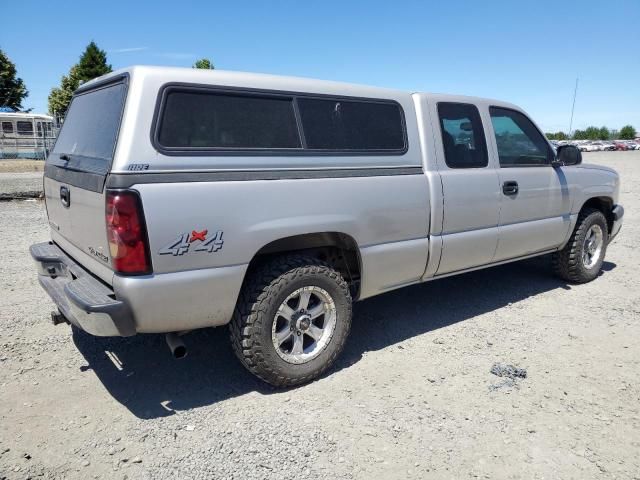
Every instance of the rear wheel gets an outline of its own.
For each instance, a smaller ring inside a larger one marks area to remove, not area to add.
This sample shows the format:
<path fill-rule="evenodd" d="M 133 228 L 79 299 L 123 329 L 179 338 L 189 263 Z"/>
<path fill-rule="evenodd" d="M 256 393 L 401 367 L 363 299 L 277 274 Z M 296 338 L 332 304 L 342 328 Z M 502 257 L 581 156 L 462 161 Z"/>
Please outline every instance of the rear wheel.
<path fill-rule="evenodd" d="M 593 280 L 599 275 L 605 256 L 608 239 L 608 230 L 606 218 L 600 210 L 587 208 L 580 213 L 574 230 L 567 245 L 560 251 L 555 253 L 553 257 L 554 269 L 557 275 L 566 280 L 573 283 L 585 283 Z"/>
<path fill-rule="evenodd" d="M 276 259 L 251 274 L 242 291 L 230 327 L 231 339 L 235 353 L 248 370 L 263 380 L 275 386 L 292 386 L 308 382 L 318 377 L 332 364 L 343 349 L 351 324 L 351 298 L 348 285 L 340 273 L 327 264 L 313 257 L 295 255 Z"/>

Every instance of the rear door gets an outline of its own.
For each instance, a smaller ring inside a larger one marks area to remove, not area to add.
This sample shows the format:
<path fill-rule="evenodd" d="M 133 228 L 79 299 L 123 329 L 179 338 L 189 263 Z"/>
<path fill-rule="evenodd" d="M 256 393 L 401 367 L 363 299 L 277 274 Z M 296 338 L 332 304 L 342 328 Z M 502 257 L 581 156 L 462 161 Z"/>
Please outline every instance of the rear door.
<path fill-rule="evenodd" d="M 500 167 L 499 171 L 501 191 L 499 242 L 494 260 L 499 261 L 547 250 L 558 246 L 565 238 L 570 225 L 569 215 L 571 206 L 567 181 L 561 169 L 556 169 L 551 166 L 554 153 L 544 136 L 524 114 L 515 110 L 499 107 L 490 107 L 489 111 L 495 140 L 495 153 L 499 159 Z"/>
<path fill-rule="evenodd" d="M 54 148 L 46 162 L 44 187 L 49 221 L 53 240 L 81 263 L 106 281 L 111 282 L 111 265 L 106 230 L 104 184 L 112 163 L 126 95 L 126 78 L 119 78 L 114 81 L 77 92 L 72 100 Z"/>
<path fill-rule="evenodd" d="M 499 200 L 499 181 L 495 165 L 489 161 L 485 132 L 479 111 L 475 105 L 467 103 L 437 102 L 436 113 L 440 128 L 436 135 L 439 155 L 444 156 L 444 162 L 439 162 L 438 167 L 441 177 L 444 200 L 443 205 L 442 252 L 437 275 L 458 271 L 490 263 L 494 255 L 498 239 Z"/>

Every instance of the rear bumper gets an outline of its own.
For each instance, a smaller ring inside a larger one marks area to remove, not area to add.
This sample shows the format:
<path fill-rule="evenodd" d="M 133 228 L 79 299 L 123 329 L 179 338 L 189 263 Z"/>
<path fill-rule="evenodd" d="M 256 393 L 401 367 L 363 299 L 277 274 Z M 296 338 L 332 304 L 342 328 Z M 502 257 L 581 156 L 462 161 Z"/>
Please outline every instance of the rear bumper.
<path fill-rule="evenodd" d="M 619 232 L 622 226 L 623 219 L 624 215 L 624 209 L 621 205 L 617 205 L 612 209 L 613 222 L 611 230 L 609 237 L 609 241 L 612 241 Z"/>
<path fill-rule="evenodd" d="M 58 307 L 61 313 L 74 325 L 91 334 L 98 336 L 130 336 L 136 334 L 136 328 L 132 313 L 127 304 L 117 299 L 112 289 L 84 269 L 53 242 L 45 242 L 30 246 L 30 252 L 38 268 L 38 278 L 41 285 Z"/>
<path fill-rule="evenodd" d="M 95 336 L 129 336 L 139 333 L 163 333 L 184 331 L 227 324 L 231 319 L 248 264 L 139 276 L 121 276 L 114 273 L 111 288 L 80 265 L 53 241 L 31 245 L 30 251 L 38 267 L 38 276 L 40 283 L 56 304 L 61 312 L 72 324 Z"/>

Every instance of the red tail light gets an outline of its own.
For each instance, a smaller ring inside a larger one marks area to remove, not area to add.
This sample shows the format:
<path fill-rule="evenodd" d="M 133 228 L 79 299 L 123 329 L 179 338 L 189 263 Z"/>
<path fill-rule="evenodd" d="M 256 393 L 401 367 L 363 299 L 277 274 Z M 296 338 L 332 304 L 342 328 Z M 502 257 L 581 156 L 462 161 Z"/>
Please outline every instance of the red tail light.
<path fill-rule="evenodd" d="M 130 274 L 144 274 L 152 272 L 146 229 L 140 198 L 135 191 L 107 191 L 106 204 L 106 221 L 108 241 L 114 270 L 121 273 Z"/>

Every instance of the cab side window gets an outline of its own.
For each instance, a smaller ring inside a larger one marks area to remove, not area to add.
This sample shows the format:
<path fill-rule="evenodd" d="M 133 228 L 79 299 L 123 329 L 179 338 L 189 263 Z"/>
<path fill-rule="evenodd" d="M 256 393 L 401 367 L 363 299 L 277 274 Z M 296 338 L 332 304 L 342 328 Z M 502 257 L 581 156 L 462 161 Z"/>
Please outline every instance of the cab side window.
<path fill-rule="evenodd" d="M 523 114 L 514 110 L 496 107 L 490 107 L 490 115 L 495 135 L 500 163 L 500 167 L 537 166 L 544 166 L 550 164 L 552 157 L 552 152 L 546 140 L 530 120 Z"/>
<path fill-rule="evenodd" d="M 487 147 L 481 120 L 477 107 L 470 104 L 442 102 L 437 104 L 446 164 L 449 168 L 482 168 L 488 165 Z"/>

